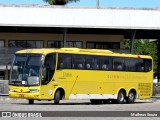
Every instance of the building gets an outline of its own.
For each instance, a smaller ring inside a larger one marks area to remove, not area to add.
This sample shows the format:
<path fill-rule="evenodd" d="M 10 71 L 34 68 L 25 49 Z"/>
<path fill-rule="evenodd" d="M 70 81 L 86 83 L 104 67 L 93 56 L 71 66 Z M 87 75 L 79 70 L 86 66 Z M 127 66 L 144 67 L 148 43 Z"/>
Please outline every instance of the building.
<path fill-rule="evenodd" d="M 160 39 L 159 29 L 160 31 L 160 9 L 146 9 L 124 8 L 116 8 L 76 7 L 59 6 L 41 5 L 0 5 L 0 68 L 0 79 L 8 79 L 8 70 L 6 70 L 6 66 L 13 58 L 15 52 L 20 49 L 33 48 L 59 48 L 64 46 L 69 47 L 87 48 L 100 49 L 108 49 L 119 52 L 130 52 L 130 50 L 124 50 L 124 39 L 131 39 L 133 49 L 133 42 L 134 38 L 149 39 Z"/>

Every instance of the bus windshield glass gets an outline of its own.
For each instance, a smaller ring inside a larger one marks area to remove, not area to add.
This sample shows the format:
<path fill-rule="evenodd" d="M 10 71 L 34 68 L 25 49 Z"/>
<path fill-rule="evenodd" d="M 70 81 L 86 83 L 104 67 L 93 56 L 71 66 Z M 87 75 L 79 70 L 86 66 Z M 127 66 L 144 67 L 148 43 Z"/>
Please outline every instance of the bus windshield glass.
<path fill-rule="evenodd" d="M 39 80 L 40 73 L 40 69 L 42 65 L 43 57 L 43 55 L 37 54 L 17 54 L 14 59 L 13 62 L 11 69 L 10 75 L 10 79 L 9 83 L 10 85 L 21 86 L 36 86 L 40 84 L 40 78 Z"/>

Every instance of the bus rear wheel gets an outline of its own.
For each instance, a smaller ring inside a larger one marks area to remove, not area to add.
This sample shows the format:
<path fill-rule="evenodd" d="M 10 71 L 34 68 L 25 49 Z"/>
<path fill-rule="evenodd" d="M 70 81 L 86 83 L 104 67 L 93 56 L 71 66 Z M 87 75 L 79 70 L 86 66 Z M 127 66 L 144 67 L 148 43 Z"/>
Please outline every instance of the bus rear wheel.
<path fill-rule="evenodd" d="M 59 104 L 60 98 L 60 90 L 59 90 L 55 93 L 54 102 L 55 104 Z"/>
<path fill-rule="evenodd" d="M 90 102 L 93 104 L 102 104 L 102 100 L 91 99 Z"/>
<path fill-rule="evenodd" d="M 127 103 L 133 103 L 134 102 L 136 97 L 135 98 L 136 95 L 134 91 L 130 91 L 126 100 Z"/>
<path fill-rule="evenodd" d="M 28 100 L 29 104 L 34 104 L 34 100 L 32 99 L 30 99 Z"/>
<path fill-rule="evenodd" d="M 117 100 L 118 105 L 119 104 L 123 104 L 125 101 L 126 96 L 124 91 L 122 90 L 118 93 Z"/>

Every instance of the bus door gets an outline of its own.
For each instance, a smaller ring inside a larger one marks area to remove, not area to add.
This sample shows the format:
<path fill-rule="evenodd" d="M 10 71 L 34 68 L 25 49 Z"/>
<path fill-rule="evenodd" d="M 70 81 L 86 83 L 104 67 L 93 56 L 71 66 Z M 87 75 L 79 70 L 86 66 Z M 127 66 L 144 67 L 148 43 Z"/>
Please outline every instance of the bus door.
<path fill-rule="evenodd" d="M 52 82 L 55 70 L 56 62 L 56 54 L 54 53 L 50 54 L 48 54 L 45 59 L 44 64 L 42 67 L 42 71 L 41 84 L 41 90 L 40 88 L 41 95 L 41 99 L 53 99 L 53 91 L 54 87 L 53 86 L 53 82 Z"/>

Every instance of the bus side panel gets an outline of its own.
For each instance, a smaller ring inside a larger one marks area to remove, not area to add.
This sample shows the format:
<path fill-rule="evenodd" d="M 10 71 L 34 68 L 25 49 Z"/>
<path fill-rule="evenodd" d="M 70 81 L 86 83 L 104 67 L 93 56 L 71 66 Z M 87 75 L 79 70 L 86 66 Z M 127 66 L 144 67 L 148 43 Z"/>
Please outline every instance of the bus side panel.
<path fill-rule="evenodd" d="M 114 94 L 119 94 L 117 93 L 121 90 L 119 89 L 124 89 L 126 91 L 126 95 L 128 95 L 129 91 L 132 89 L 134 89 L 135 90 L 137 94 L 139 99 L 141 99 L 150 98 L 152 95 L 152 72 L 145 72 L 147 73 L 141 72 L 135 72 L 137 73 L 131 72 L 124 73 L 122 72 L 117 72 L 118 76 L 119 74 L 119 79 L 117 79 L 117 81 L 115 85 L 116 93 Z"/>

